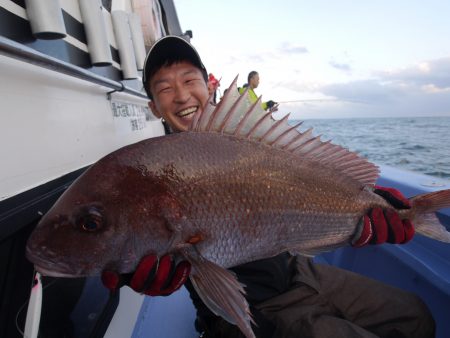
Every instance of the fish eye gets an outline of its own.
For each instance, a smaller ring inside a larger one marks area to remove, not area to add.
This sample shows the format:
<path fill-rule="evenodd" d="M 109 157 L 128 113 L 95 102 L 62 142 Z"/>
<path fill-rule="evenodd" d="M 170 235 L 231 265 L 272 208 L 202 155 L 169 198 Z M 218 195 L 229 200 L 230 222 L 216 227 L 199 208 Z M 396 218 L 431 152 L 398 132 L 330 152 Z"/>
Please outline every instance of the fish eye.
<path fill-rule="evenodd" d="M 97 230 L 97 229 L 99 225 L 97 221 L 93 219 L 87 219 L 83 222 L 82 226 L 84 230 L 89 231 L 93 231 Z"/>
<path fill-rule="evenodd" d="M 83 216 L 79 218 L 78 225 L 85 231 L 89 232 L 93 232 L 97 231 L 101 229 L 103 224 L 103 216 L 101 212 L 96 208 L 91 206 Z"/>

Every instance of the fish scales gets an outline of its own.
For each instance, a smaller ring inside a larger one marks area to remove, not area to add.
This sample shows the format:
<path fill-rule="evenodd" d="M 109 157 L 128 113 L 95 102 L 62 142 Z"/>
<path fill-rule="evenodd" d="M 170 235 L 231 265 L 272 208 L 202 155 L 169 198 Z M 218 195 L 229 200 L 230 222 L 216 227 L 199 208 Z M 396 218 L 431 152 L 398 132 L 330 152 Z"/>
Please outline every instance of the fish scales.
<path fill-rule="evenodd" d="M 162 158 L 169 150 L 172 156 L 171 164 L 177 171 L 172 173 L 177 178 L 169 180 L 168 187 L 170 194 L 176 195 L 188 222 L 181 227 L 189 233 L 199 231 L 204 235 L 205 240 L 196 246 L 205 258 L 227 267 L 277 253 L 286 248 L 285 244 L 295 231 L 304 234 L 305 245 L 309 240 L 317 245 L 348 241 L 354 232 L 357 221 L 370 206 L 385 203 L 377 196 L 363 191 L 358 183 L 351 188 L 347 185 L 337 183 L 337 174 L 328 169 L 317 170 L 312 161 L 308 161 L 266 146 L 249 141 L 226 137 L 219 134 L 185 133 L 170 135 L 170 140 L 154 147 L 150 159 Z M 164 172 L 164 167 L 153 167 L 150 163 L 148 167 L 151 172 Z M 268 249 L 268 253 L 261 253 L 262 249 Z"/>

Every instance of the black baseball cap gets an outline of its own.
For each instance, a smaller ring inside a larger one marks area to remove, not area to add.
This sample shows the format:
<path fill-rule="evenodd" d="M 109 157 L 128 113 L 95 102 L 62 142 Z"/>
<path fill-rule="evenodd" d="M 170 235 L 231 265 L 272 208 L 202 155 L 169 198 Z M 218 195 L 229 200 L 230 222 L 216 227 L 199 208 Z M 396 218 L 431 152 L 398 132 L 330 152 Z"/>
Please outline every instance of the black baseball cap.
<path fill-rule="evenodd" d="M 173 35 L 168 35 L 156 41 L 152 46 L 148 52 L 144 63 L 142 80 L 144 88 L 146 91 L 149 98 L 153 99 L 148 87 L 148 82 L 155 72 L 165 65 L 175 63 L 179 61 L 188 60 L 195 66 L 199 68 L 202 72 L 206 82 L 208 77 L 207 72 L 196 49 L 187 41 L 181 37 Z"/>

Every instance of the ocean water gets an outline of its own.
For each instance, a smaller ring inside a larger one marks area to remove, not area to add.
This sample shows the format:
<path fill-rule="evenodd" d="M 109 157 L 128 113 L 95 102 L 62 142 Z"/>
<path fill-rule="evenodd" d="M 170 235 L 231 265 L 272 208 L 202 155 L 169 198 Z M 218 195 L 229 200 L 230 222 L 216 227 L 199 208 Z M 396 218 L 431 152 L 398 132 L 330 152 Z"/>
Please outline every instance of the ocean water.
<path fill-rule="evenodd" d="M 314 128 L 313 135 L 323 135 L 320 139 L 325 140 L 331 139 L 333 144 L 338 144 L 358 153 L 377 164 L 387 165 L 437 177 L 446 180 L 450 180 L 450 117 L 412 117 L 410 118 L 366 118 L 344 119 L 325 119 L 305 120 L 300 130 L 305 130 L 310 127 Z M 293 124 L 297 121 L 291 120 L 289 124 Z"/>

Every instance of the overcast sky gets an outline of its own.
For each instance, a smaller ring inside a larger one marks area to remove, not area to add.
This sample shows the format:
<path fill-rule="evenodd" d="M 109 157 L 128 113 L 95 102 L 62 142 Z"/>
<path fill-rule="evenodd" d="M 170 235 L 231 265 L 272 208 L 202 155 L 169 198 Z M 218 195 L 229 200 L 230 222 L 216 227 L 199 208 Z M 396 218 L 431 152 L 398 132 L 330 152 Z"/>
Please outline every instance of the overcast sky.
<path fill-rule="evenodd" d="M 227 88 L 235 76 L 239 74 L 239 86 L 246 82 L 247 74 L 252 70 L 257 70 L 260 74 L 261 83 L 256 92 L 263 95 L 263 100 L 271 99 L 280 102 L 280 113 L 292 112 L 291 118 L 323 118 L 395 116 L 450 116 L 450 0 L 339 0 L 246 1 L 238 0 L 174 0 L 182 29 L 193 31 L 192 43 L 198 50 L 208 71 L 222 79 L 221 89 Z"/>

